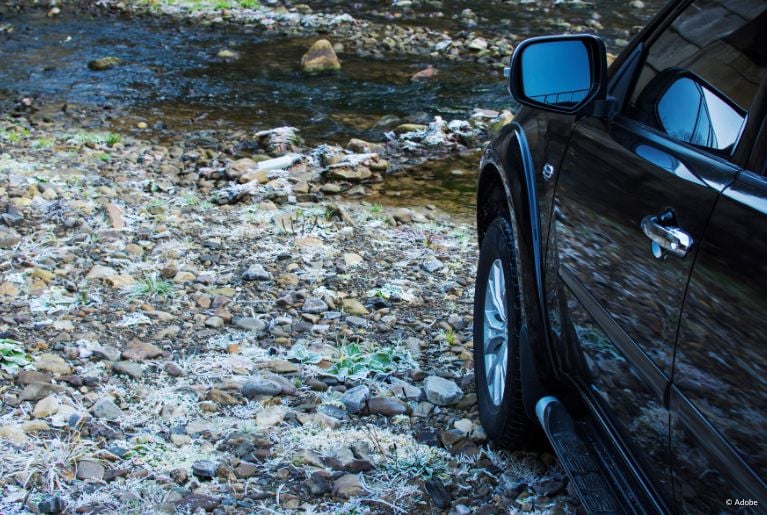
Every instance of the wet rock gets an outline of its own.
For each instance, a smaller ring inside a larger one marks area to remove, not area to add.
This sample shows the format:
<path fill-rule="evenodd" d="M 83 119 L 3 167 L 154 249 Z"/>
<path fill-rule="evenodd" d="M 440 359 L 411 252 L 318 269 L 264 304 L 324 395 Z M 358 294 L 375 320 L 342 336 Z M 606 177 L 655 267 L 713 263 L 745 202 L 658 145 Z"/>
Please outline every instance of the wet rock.
<path fill-rule="evenodd" d="M 102 480 L 106 471 L 105 467 L 96 461 L 82 460 L 77 463 L 76 477 L 81 480 L 87 480 L 91 479 L 96 480 Z"/>
<path fill-rule="evenodd" d="M 216 55 L 217 58 L 222 59 L 228 61 L 239 59 L 240 55 L 239 53 L 226 48 L 225 48 L 218 51 Z"/>
<path fill-rule="evenodd" d="M 411 81 L 419 81 L 432 79 L 436 77 L 440 73 L 437 69 L 430 65 L 424 69 L 417 72 L 411 76 Z"/>
<path fill-rule="evenodd" d="M 112 421 L 118 420 L 124 416 L 123 411 L 110 399 L 105 397 L 98 400 L 90 410 L 94 417 Z"/>
<path fill-rule="evenodd" d="M 308 51 L 301 57 L 301 65 L 304 72 L 311 73 L 315 73 L 330 72 L 340 70 L 341 65 L 331 43 L 325 39 L 321 39 L 314 43 Z"/>
<path fill-rule="evenodd" d="M 102 71 L 110 69 L 117 66 L 121 64 L 121 59 L 111 56 L 106 57 L 94 60 L 88 62 L 88 68 L 94 71 Z"/>
<path fill-rule="evenodd" d="M 353 152 L 361 154 L 376 153 L 381 154 L 385 152 L 385 146 L 381 144 L 376 143 L 372 143 L 359 139 L 353 138 L 347 143 L 346 148 Z"/>
<path fill-rule="evenodd" d="M 346 409 L 349 413 L 359 413 L 363 408 L 370 395 L 370 389 L 365 385 L 359 385 L 348 390 L 341 396 L 340 401 L 345 405 Z"/>
<path fill-rule="evenodd" d="M 426 397 L 429 402 L 441 406 L 447 406 L 457 403 L 463 396 L 463 392 L 455 382 L 436 376 L 429 376 L 424 382 L 424 388 Z"/>

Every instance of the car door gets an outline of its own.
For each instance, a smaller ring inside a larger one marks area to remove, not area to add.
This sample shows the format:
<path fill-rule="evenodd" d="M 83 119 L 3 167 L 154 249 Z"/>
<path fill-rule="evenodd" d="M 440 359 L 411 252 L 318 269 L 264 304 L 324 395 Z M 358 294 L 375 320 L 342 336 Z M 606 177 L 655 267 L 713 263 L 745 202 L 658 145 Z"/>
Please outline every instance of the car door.
<path fill-rule="evenodd" d="M 763 511 L 767 501 L 767 434 L 764 429 L 767 425 L 767 298 L 767 181 L 763 150 L 767 150 L 767 138 L 764 127 L 753 155 L 760 155 L 727 187 L 718 201 L 703 240 L 700 244 L 682 315 L 672 389 L 670 393 L 672 461 L 677 500 L 686 512 L 713 511 Z M 755 125 L 761 125 L 765 116 L 752 113 Z M 764 106 L 766 83 L 760 94 Z"/>
<path fill-rule="evenodd" d="M 681 309 L 698 247 L 720 192 L 736 178 L 739 168 L 730 158 L 737 148 L 746 118 L 745 105 L 754 91 L 750 71 L 722 69 L 723 55 L 734 56 L 727 39 L 734 38 L 765 9 L 765 3 L 757 0 L 735 2 L 698 0 L 689 4 L 673 22 L 648 37 L 641 69 L 624 106 L 614 119 L 585 118 L 576 125 L 557 183 L 552 247 L 555 251 L 559 278 L 564 285 L 561 297 L 547 300 L 560 304 L 571 374 L 592 401 L 592 407 L 627 451 L 629 464 L 635 464 L 658 497 L 670 501 L 674 496 L 670 465 L 668 396 Z M 730 82 L 727 89 L 739 92 L 727 96 L 718 87 L 724 77 Z M 747 16 L 732 15 L 731 8 L 747 10 Z"/>

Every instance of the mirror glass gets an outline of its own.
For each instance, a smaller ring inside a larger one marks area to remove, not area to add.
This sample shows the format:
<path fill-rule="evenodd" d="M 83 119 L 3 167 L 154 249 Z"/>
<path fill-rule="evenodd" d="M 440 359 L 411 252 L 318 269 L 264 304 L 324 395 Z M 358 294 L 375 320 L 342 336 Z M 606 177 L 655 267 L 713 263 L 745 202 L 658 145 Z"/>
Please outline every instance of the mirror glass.
<path fill-rule="evenodd" d="M 685 76 L 674 81 L 666 90 L 658 102 L 657 115 L 662 128 L 669 136 L 682 141 L 710 149 L 721 150 L 729 148 L 736 142 L 746 117 L 722 98 L 720 94 L 689 77 Z"/>
<path fill-rule="evenodd" d="M 565 107 L 574 107 L 587 98 L 592 86 L 591 68 L 589 54 L 584 43 L 576 40 L 568 41 L 545 41 L 533 44 L 524 49 L 521 59 L 522 92 L 528 99 L 544 104 Z"/>

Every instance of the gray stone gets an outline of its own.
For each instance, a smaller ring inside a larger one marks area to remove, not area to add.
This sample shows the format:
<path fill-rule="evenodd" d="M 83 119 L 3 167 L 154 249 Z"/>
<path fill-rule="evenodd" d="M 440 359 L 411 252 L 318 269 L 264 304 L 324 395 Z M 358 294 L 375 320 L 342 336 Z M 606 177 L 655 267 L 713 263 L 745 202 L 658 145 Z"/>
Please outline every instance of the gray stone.
<path fill-rule="evenodd" d="M 129 361 L 119 361 L 114 363 L 113 368 L 114 372 L 118 374 L 127 375 L 134 378 L 138 378 L 142 377 L 143 373 L 142 366 L 138 363 L 133 362 Z"/>
<path fill-rule="evenodd" d="M 242 275 L 243 280 L 250 281 L 267 281 L 272 279 L 272 274 L 267 271 L 261 264 L 254 264 L 249 267 Z"/>
<path fill-rule="evenodd" d="M 84 460 L 78 462 L 77 465 L 76 475 L 77 479 L 84 480 L 92 479 L 97 480 L 102 480 L 106 471 L 103 465 L 95 461 Z"/>
<path fill-rule="evenodd" d="M 91 409 L 91 411 L 94 417 L 109 420 L 117 420 L 124 416 L 124 412 L 109 398 L 105 397 L 98 400 Z"/>
<path fill-rule="evenodd" d="M 401 398 L 405 398 L 411 400 L 420 400 L 422 393 L 421 389 L 403 380 L 394 377 L 390 379 L 391 385 L 390 390 L 396 395 Z"/>
<path fill-rule="evenodd" d="M 37 507 L 40 513 L 49 514 L 56 514 L 63 513 L 66 508 L 66 504 L 64 500 L 58 495 L 52 496 L 46 496 L 43 500 L 38 503 Z"/>
<path fill-rule="evenodd" d="M 216 474 L 217 465 L 215 462 L 208 460 L 201 460 L 193 463 L 192 468 L 193 474 L 197 477 L 204 480 L 208 480 L 214 478 Z"/>
<path fill-rule="evenodd" d="M 243 396 L 249 399 L 259 396 L 275 396 L 281 394 L 283 389 L 281 385 L 274 381 L 261 377 L 255 377 L 250 379 L 242 386 L 241 391 Z"/>
<path fill-rule="evenodd" d="M 107 346 L 97 348 L 93 350 L 93 355 L 98 358 L 103 359 L 114 362 L 120 360 L 121 354 L 119 350 L 112 346 Z"/>
<path fill-rule="evenodd" d="M 341 396 L 340 400 L 345 406 L 348 413 L 359 413 L 363 408 L 370 394 L 369 388 L 365 385 L 359 385 L 348 390 Z"/>
<path fill-rule="evenodd" d="M 322 299 L 315 297 L 311 297 L 306 299 L 303 305 L 302 310 L 303 312 L 313 314 L 317 314 L 322 313 L 329 310 L 328 306 Z"/>
<path fill-rule="evenodd" d="M 222 328 L 225 324 L 224 320 L 221 317 L 215 316 L 209 318 L 205 321 L 205 325 L 212 328 Z"/>
<path fill-rule="evenodd" d="M 365 327 L 369 324 L 368 323 L 367 319 L 361 317 L 355 316 L 347 316 L 345 320 L 349 325 L 352 325 L 358 327 Z"/>
<path fill-rule="evenodd" d="M 263 320 L 252 317 L 243 317 L 235 319 L 235 326 L 241 329 L 248 331 L 261 332 L 266 329 L 266 324 Z"/>
<path fill-rule="evenodd" d="M 463 397 L 463 393 L 459 386 L 454 382 L 437 376 L 429 376 L 424 382 L 424 388 L 426 397 L 429 402 L 441 406 L 447 406 L 457 403 Z"/>

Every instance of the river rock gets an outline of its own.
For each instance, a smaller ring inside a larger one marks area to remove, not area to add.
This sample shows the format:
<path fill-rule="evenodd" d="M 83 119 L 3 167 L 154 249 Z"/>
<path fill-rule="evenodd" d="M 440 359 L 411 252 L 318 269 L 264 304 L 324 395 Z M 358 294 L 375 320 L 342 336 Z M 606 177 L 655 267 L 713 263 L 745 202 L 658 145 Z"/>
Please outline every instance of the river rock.
<path fill-rule="evenodd" d="M 441 406 L 447 406 L 457 403 L 463 397 L 463 393 L 459 386 L 454 382 L 438 376 L 429 376 L 424 382 L 424 388 L 426 397 L 429 402 Z"/>
<path fill-rule="evenodd" d="M 328 40 L 322 39 L 314 43 L 310 49 L 301 57 L 301 65 L 304 72 L 311 73 L 319 73 L 340 70 L 341 65 L 331 43 Z"/>
<path fill-rule="evenodd" d="M 111 56 L 106 57 L 94 60 L 88 62 L 88 68 L 94 71 L 103 71 L 112 68 L 121 64 L 121 59 Z"/>
<path fill-rule="evenodd" d="M 354 167 L 345 166 L 334 167 L 329 170 L 328 177 L 335 180 L 343 180 L 353 182 L 357 182 L 366 180 L 372 177 L 372 173 L 369 168 L 361 165 Z"/>

